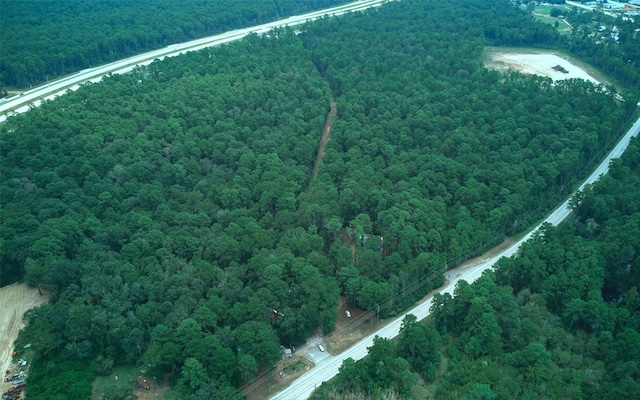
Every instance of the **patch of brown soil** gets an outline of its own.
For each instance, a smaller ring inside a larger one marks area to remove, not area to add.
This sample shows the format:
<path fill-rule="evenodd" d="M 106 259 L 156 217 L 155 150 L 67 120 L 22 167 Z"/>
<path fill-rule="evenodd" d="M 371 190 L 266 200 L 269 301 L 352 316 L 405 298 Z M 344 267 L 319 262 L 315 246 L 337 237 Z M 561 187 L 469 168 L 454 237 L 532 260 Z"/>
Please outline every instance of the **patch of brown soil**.
<path fill-rule="evenodd" d="M 313 180 L 317 179 L 317 172 L 319 164 L 322 162 L 327 144 L 331 137 L 330 132 L 332 128 L 333 124 L 333 118 L 337 113 L 337 106 L 335 101 L 332 96 L 330 100 L 330 110 L 327 116 L 318 152 L 316 160 L 313 171 Z"/>
<path fill-rule="evenodd" d="M 137 385 L 138 387 L 133 390 L 135 395 L 137 396 L 139 400 L 157 400 L 161 398 L 169 387 L 166 378 L 164 382 L 157 382 L 156 380 L 145 377 L 143 377 L 144 383 L 148 389 L 143 388 L 142 385 Z"/>
<path fill-rule="evenodd" d="M 245 385 L 240 390 L 242 395 L 246 396 L 247 400 L 259 400 L 269 398 L 287 387 L 296 379 L 315 366 L 315 364 L 302 356 L 302 351 L 288 359 L 284 359 L 275 364 L 274 368 L 262 373 L 252 381 Z"/>
<path fill-rule="evenodd" d="M 477 265 L 486 262 L 515 243 L 521 237 L 505 237 L 502 243 L 488 250 L 480 256 L 470 259 L 464 261 L 456 267 L 448 269 L 445 273 L 445 283 L 443 287 L 449 284 L 450 281 L 459 275 L 460 271 Z M 429 296 L 428 296 L 422 300 L 427 300 Z"/>
<path fill-rule="evenodd" d="M 341 296 L 338 308 L 338 315 L 335 330 L 323 338 L 325 345 L 331 354 L 339 354 L 359 341 L 363 338 L 381 328 L 386 322 L 378 319 L 374 311 L 369 312 L 349 305 L 344 296 Z M 347 317 L 346 311 L 349 311 L 351 317 Z"/>

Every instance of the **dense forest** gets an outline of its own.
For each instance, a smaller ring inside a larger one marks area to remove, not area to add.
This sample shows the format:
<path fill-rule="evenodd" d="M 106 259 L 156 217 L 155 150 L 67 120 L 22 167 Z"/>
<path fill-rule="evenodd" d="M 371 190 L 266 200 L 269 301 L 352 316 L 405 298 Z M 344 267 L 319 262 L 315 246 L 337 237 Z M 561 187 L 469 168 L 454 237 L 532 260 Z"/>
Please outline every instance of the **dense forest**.
<path fill-rule="evenodd" d="M 149 365 L 156 376 L 169 375 L 177 398 L 222 399 L 281 357 L 278 344 L 297 345 L 316 329 L 329 333 L 334 328 L 339 295 L 364 310 L 383 304 L 382 316 L 398 313 L 444 280 L 442 270 L 501 241 L 505 235 L 524 230 L 562 198 L 618 138 L 635 109 L 635 103 L 617 101 L 605 88 L 580 80 L 561 81 L 486 70 L 480 61 L 484 45 L 541 45 L 558 34 L 508 2 L 471 0 L 461 3 L 419 1 L 393 2 L 371 11 L 315 21 L 300 34 L 281 28 L 262 38 L 254 34 L 239 42 L 156 62 L 125 75 L 110 76 L 13 118 L 0 127 L 1 264 L 3 284 L 20 279 L 51 293 L 51 302 L 27 314 L 29 325 L 19 339 L 30 342 L 35 353 L 28 393 L 34 399 L 88 398 L 95 374 L 109 374 L 115 365 Z M 313 178 L 320 137 L 332 97 L 339 109 L 324 158 Z M 405 331 L 422 333 L 421 325 L 407 319 Z"/>
<path fill-rule="evenodd" d="M 37 0 L 3 0 L 0 15 L 0 42 L 3 48 L 0 60 L 0 92 L 6 86 L 28 87 L 70 73 L 130 56 L 134 54 L 234 29 L 256 25 L 290 16 L 349 2 L 349 0 L 274 0 L 248 1 L 244 0 L 206 1 L 189 0 L 185 1 L 159 0 L 71 0 L 59 1 Z"/>
<path fill-rule="evenodd" d="M 347 359 L 330 385 L 323 385 L 312 399 L 342 399 L 396 397 L 451 399 L 529 399 L 552 398 L 591 399 L 640 399 L 640 262 L 640 140 L 634 139 L 622 158 L 613 160 L 609 174 L 574 197 L 572 216 L 558 227 L 545 226 L 529 241 L 524 244 L 515 258 L 503 258 L 496 266 L 496 272 L 487 272 L 471 285 L 462 280 L 456 288 L 454 298 L 448 294 L 435 296 L 432 314 L 425 325 L 416 324 L 413 316 L 406 317 L 398 341 L 376 338 L 368 357 L 357 362 Z M 420 390 L 416 384 L 421 378 L 428 390 Z"/>

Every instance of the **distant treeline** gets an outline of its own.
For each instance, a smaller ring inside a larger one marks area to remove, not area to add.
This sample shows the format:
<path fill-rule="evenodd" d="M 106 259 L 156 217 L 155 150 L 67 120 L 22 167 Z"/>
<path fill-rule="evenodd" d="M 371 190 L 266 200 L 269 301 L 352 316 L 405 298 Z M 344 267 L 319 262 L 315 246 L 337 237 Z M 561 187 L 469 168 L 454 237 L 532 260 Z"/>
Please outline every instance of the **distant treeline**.
<path fill-rule="evenodd" d="M 260 24 L 296 14 L 349 2 L 349 0 L 275 0 L 253 1 L 241 0 L 209 1 L 135 0 L 74 0 L 56 1 L 34 0 L 25 1 L 7 0 L 2 2 L 0 38 L 2 45 L 2 56 L 0 60 L 0 87 L 9 86 L 27 87 L 76 71 L 127 57 L 138 53 L 237 28 Z"/>

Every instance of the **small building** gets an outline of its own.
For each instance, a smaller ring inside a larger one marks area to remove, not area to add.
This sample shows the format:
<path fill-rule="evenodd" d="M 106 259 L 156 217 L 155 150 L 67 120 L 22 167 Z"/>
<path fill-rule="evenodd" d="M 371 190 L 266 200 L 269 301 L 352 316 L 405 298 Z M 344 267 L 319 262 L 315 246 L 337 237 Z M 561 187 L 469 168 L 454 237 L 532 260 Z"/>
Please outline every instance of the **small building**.
<path fill-rule="evenodd" d="M 290 348 L 286 348 L 282 345 L 279 346 L 282 356 L 282 358 L 285 359 L 292 358 L 292 349 Z"/>
<path fill-rule="evenodd" d="M 292 350 L 289 348 L 284 348 L 283 352 L 282 350 L 282 355 L 283 359 L 291 358 L 292 356 Z"/>

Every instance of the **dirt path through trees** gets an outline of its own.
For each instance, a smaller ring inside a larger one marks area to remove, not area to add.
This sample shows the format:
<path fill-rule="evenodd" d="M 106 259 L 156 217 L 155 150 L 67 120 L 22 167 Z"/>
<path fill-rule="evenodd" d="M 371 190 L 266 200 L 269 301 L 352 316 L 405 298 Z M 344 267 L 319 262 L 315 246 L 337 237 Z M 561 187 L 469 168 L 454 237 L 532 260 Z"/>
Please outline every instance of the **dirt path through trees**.
<path fill-rule="evenodd" d="M 313 175 L 312 180 L 315 180 L 317 176 L 318 165 L 322 162 L 325 152 L 326 146 L 331 137 L 330 132 L 333 125 L 333 118 L 337 113 L 337 106 L 335 101 L 333 97 L 331 97 L 330 102 L 330 110 L 327 116 L 316 160 L 313 171 Z"/>
<path fill-rule="evenodd" d="M 2 393 L 12 385 L 4 382 L 4 374 L 7 369 L 11 369 L 13 347 L 13 343 L 16 339 L 20 330 L 24 327 L 23 316 L 26 311 L 48 301 L 48 296 L 39 294 L 37 289 L 33 288 L 29 288 L 26 284 L 15 284 L 0 288 L 0 369 L 3 378 L 0 382 L 0 389 Z"/>

